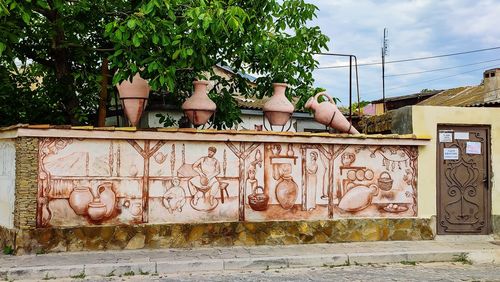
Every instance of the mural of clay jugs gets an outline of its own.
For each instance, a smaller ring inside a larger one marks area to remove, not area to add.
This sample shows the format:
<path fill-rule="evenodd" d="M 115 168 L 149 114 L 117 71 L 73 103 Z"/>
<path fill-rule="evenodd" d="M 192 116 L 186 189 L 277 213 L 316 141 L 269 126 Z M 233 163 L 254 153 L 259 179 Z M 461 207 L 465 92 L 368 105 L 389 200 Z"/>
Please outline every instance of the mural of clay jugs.
<path fill-rule="evenodd" d="M 99 197 L 94 200 L 94 201 L 88 204 L 88 214 L 92 220 L 97 221 L 98 221 L 104 218 L 107 212 L 106 205 L 106 204 L 101 202 Z"/>
<path fill-rule="evenodd" d="M 150 89 L 148 82 L 145 80 L 138 73 L 133 77 L 132 81 L 126 80 L 117 85 L 118 92 L 123 105 L 124 111 L 132 126 L 136 126 L 138 123 L 145 107 L 146 102 L 148 98 Z"/>
<path fill-rule="evenodd" d="M 91 192 L 89 187 L 79 186 L 74 188 L 70 195 L 69 200 L 70 207 L 72 208 L 77 215 L 83 215 L 87 214 L 87 209 L 90 202 L 92 202 L 93 198 L 92 192 Z"/>
<path fill-rule="evenodd" d="M 110 217 L 113 213 L 115 208 L 116 202 L 116 195 L 113 189 L 113 183 L 111 182 L 104 182 L 99 185 L 97 190 L 98 190 L 100 201 L 104 204 L 106 208 L 106 212 L 104 217 Z"/>
<path fill-rule="evenodd" d="M 291 209 L 294 205 L 298 195 L 298 186 L 293 179 L 290 173 L 290 169 L 283 168 L 282 174 L 276 186 L 275 192 L 277 200 L 283 209 Z M 288 165 L 290 164 L 285 164 Z"/>
<path fill-rule="evenodd" d="M 345 133 L 354 134 L 359 134 L 359 132 L 354 128 L 340 111 L 335 104 L 332 98 L 324 92 L 320 92 L 322 93 L 318 93 L 313 97 L 309 98 L 304 107 L 310 109 L 314 111 L 314 117 L 316 121 Z M 318 103 L 317 99 L 321 96 L 326 97 L 328 101 Z"/>
<path fill-rule="evenodd" d="M 194 91 L 191 97 L 187 99 L 182 105 L 182 109 L 189 120 L 194 126 L 202 125 L 207 123 L 210 118 L 216 110 L 216 104 L 208 97 L 207 92 L 207 87 L 210 81 L 202 80 L 198 81 L 193 81 Z"/>
<path fill-rule="evenodd" d="M 294 105 L 289 101 L 285 95 L 286 87 L 289 86 L 285 83 L 273 83 L 274 93 L 272 97 L 265 103 L 263 107 L 263 111 L 270 124 L 278 126 L 284 126 L 289 120 L 294 110 Z"/>

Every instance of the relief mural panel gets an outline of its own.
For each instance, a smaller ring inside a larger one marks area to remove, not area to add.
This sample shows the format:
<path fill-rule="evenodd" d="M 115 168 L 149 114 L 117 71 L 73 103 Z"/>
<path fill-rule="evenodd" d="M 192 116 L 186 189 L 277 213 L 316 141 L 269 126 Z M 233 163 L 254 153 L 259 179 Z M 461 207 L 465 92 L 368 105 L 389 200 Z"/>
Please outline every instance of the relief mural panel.
<path fill-rule="evenodd" d="M 418 150 L 414 147 L 394 146 L 347 146 L 335 160 L 335 169 L 333 199 L 335 210 L 335 215 L 339 217 L 405 217 L 418 215 L 416 202 L 417 194 L 416 186 Z"/>
<path fill-rule="evenodd" d="M 380 146 L 361 146 L 277 143 L 221 142 L 126 140 L 105 140 L 50 138 L 40 138 L 37 227 L 154 223 L 209 222 L 246 220 L 251 221 L 322 219 L 338 217 L 376 216 L 401 217 L 416 216 L 416 147 Z"/>

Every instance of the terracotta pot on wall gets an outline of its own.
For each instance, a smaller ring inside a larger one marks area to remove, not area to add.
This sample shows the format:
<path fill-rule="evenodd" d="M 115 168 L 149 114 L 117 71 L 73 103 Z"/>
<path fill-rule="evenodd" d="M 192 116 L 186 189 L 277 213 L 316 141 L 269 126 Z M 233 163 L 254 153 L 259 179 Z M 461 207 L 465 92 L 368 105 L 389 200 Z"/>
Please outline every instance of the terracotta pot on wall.
<path fill-rule="evenodd" d="M 285 95 L 287 84 L 285 83 L 273 83 L 274 93 L 270 100 L 265 103 L 263 107 L 263 111 L 265 116 L 268 120 L 271 125 L 284 126 L 289 120 L 294 110 L 294 105 L 289 101 Z"/>
<path fill-rule="evenodd" d="M 310 98 L 306 103 L 304 107 L 310 109 L 314 111 L 314 117 L 316 121 L 325 125 L 329 126 L 342 132 L 353 134 L 359 134 L 359 132 L 354 128 L 340 111 L 335 104 L 332 98 L 324 92 L 321 92 Z M 325 97 L 329 100 L 320 103 L 316 100 L 321 96 Z"/>
<path fill-rule="evenodd" d="M 123 108 L 125 114 L 129 120 L 132 126 L 137 126 L 147 102 L 149 95 L 150 88 L 148 82 L 140 77 L 139 72 L 133 77 L 132 81 L 128 80 L 124 81 L 117 85 L 117 87 L 122 104 Z"/>
<path fill-rule="evenodd" d="M 182 105 L 182 109 L 189 120 L 194 126 L 202 125 L 207 123 L 211 116 L 215 113 L 216 109 L 216 104 L 208 97 L 207 92 L 207 88 L 209 81 L 202 80 L 198 81 L 193 81 L 194 91 L 191 97 L 187 99 Z"/>

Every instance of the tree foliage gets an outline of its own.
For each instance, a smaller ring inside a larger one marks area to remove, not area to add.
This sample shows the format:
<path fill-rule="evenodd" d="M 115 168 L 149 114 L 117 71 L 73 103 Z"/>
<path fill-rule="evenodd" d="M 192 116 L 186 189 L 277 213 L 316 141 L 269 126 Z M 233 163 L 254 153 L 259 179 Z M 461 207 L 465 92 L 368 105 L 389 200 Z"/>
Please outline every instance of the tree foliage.
<path fill-rule="evenodd" d="M 102 1 L 82 0 L 74 1 L 52 0 L 3 0 L 0 10 L 0 45 L 1 79 L 9 81 L 11 98 L 29 101 L 18 106 L 25 107 L 26 117 L 17 120 L 23 122 L 76 123 L 91 123 L 96 111 L 102 77 L 100 67 L 104 57 L 109 59 L 114 85 L 138 72 L 148 80 L 153 90 L 177 96 L 176 101 L 182 102 L 192 91 L 192 80 L 201 78 L 212 79 L 225 86 L 210 94 L 219 107 L 215 120 L 217 128 L 230 127 L 239 122 L 239 112 L 233 94 L 264 96 L 271 95 L 271 82 L 287 82 L 291 87 L 287 93 L 290 97 L 310 94 L 313 81 L 312 71 L 318 64 L 313 55 L 327 48 L 328 38 L 322 34 L 318 27 L 311 27 L 306 23 L 315 17 L 316 7 L 301 0 L 211 0 L 170 0 L 128 1 L 112 0 Z M 237 73 L 228 81 L 223 81 L 213 73 L 212 68 L 216 64 L 228 66 Z M 251 73 L 259 76 L 256 87 L 250 87 L 242 73 Z M 32 102 L 40 102 L 44 107 L 36 107 L 35 111 L 27 110 Z M 33 83 L 35 87 L 26 88 Z M 111 84 L 108 90 L 113 91 Z"/>

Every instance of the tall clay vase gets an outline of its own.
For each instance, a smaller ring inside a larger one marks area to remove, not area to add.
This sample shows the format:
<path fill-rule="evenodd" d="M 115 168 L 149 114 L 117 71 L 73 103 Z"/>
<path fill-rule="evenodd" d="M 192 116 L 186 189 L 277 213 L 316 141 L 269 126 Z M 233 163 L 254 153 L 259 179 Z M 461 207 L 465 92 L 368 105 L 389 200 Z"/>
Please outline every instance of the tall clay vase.
<path fill-rule="evenodd" d="M 122 103 L 125 114 L 132 125 L 133 126 L 137 126 L 142 114 L 146 104 L 149 94 L 150 88 L 148 82 L 140 77 L 139 72 L 134 76 L 132 81 L 126 80 L 117 85 L 118 92 Z"/>
<path fill-rule="evenodd" d="M 268 120 L 271 125 L 284 126 L 289 120 L 294 110 L 294 105 L 289 101 L 285 95 L 287 84 L 285 83 L 273 83 L 274 93 L 270 100 L 265 103 L 263 107 L 263 111 L 265 116 Z"/>
<path fill-rule="evenodd" d="M 276 184 L 276 188 L 275 192 L 277 201 L 278 201 L 282 208 L 287 210 L 293 207 L 297 198 L 298 186 L 290 175 L 283 175 L 279 182 Z"/>
<path fill-rule="evenodd" d="M 114 210 L 116 203 L 116 195 L 114 191 L 113 190 L 113 183 L 111 182 L 104 182 L 98 186 L 98 190 L 100 199 L 103 204 L 105 204 L 106 208 L 106 213 L 104 217 L 110 217 L 114 211 Z"/>
<path fill-rule="evenodd" d="M 209 81 L 202 80 L 200 81 L 193 81 L 194 91 L 191 97 L 186 100 L 182 105 L 182 109 L 189 120 L 194 126 L 202 125 L 207 123 L 210 118 L 214 113 L 216 109 L 216 104 L 208 97 L 207 92 L 207 88 Z"/>
<path fill-rule="evenodd" d="M 352 134 L 360 134 L 349 122 L 346 118 L 340 111 L 335 104 L 332 98 L 324 92 L 321 92 L 310 98 L 306 103 L 304 107 L 310 109 L 314 111 L 314 117 L 316 121 L 323 124 L 331 127 L 340 131 L 340 132 Z M 320 103 L 316 100 L 321 96 L 325 97 L 329 100 Z"/>

